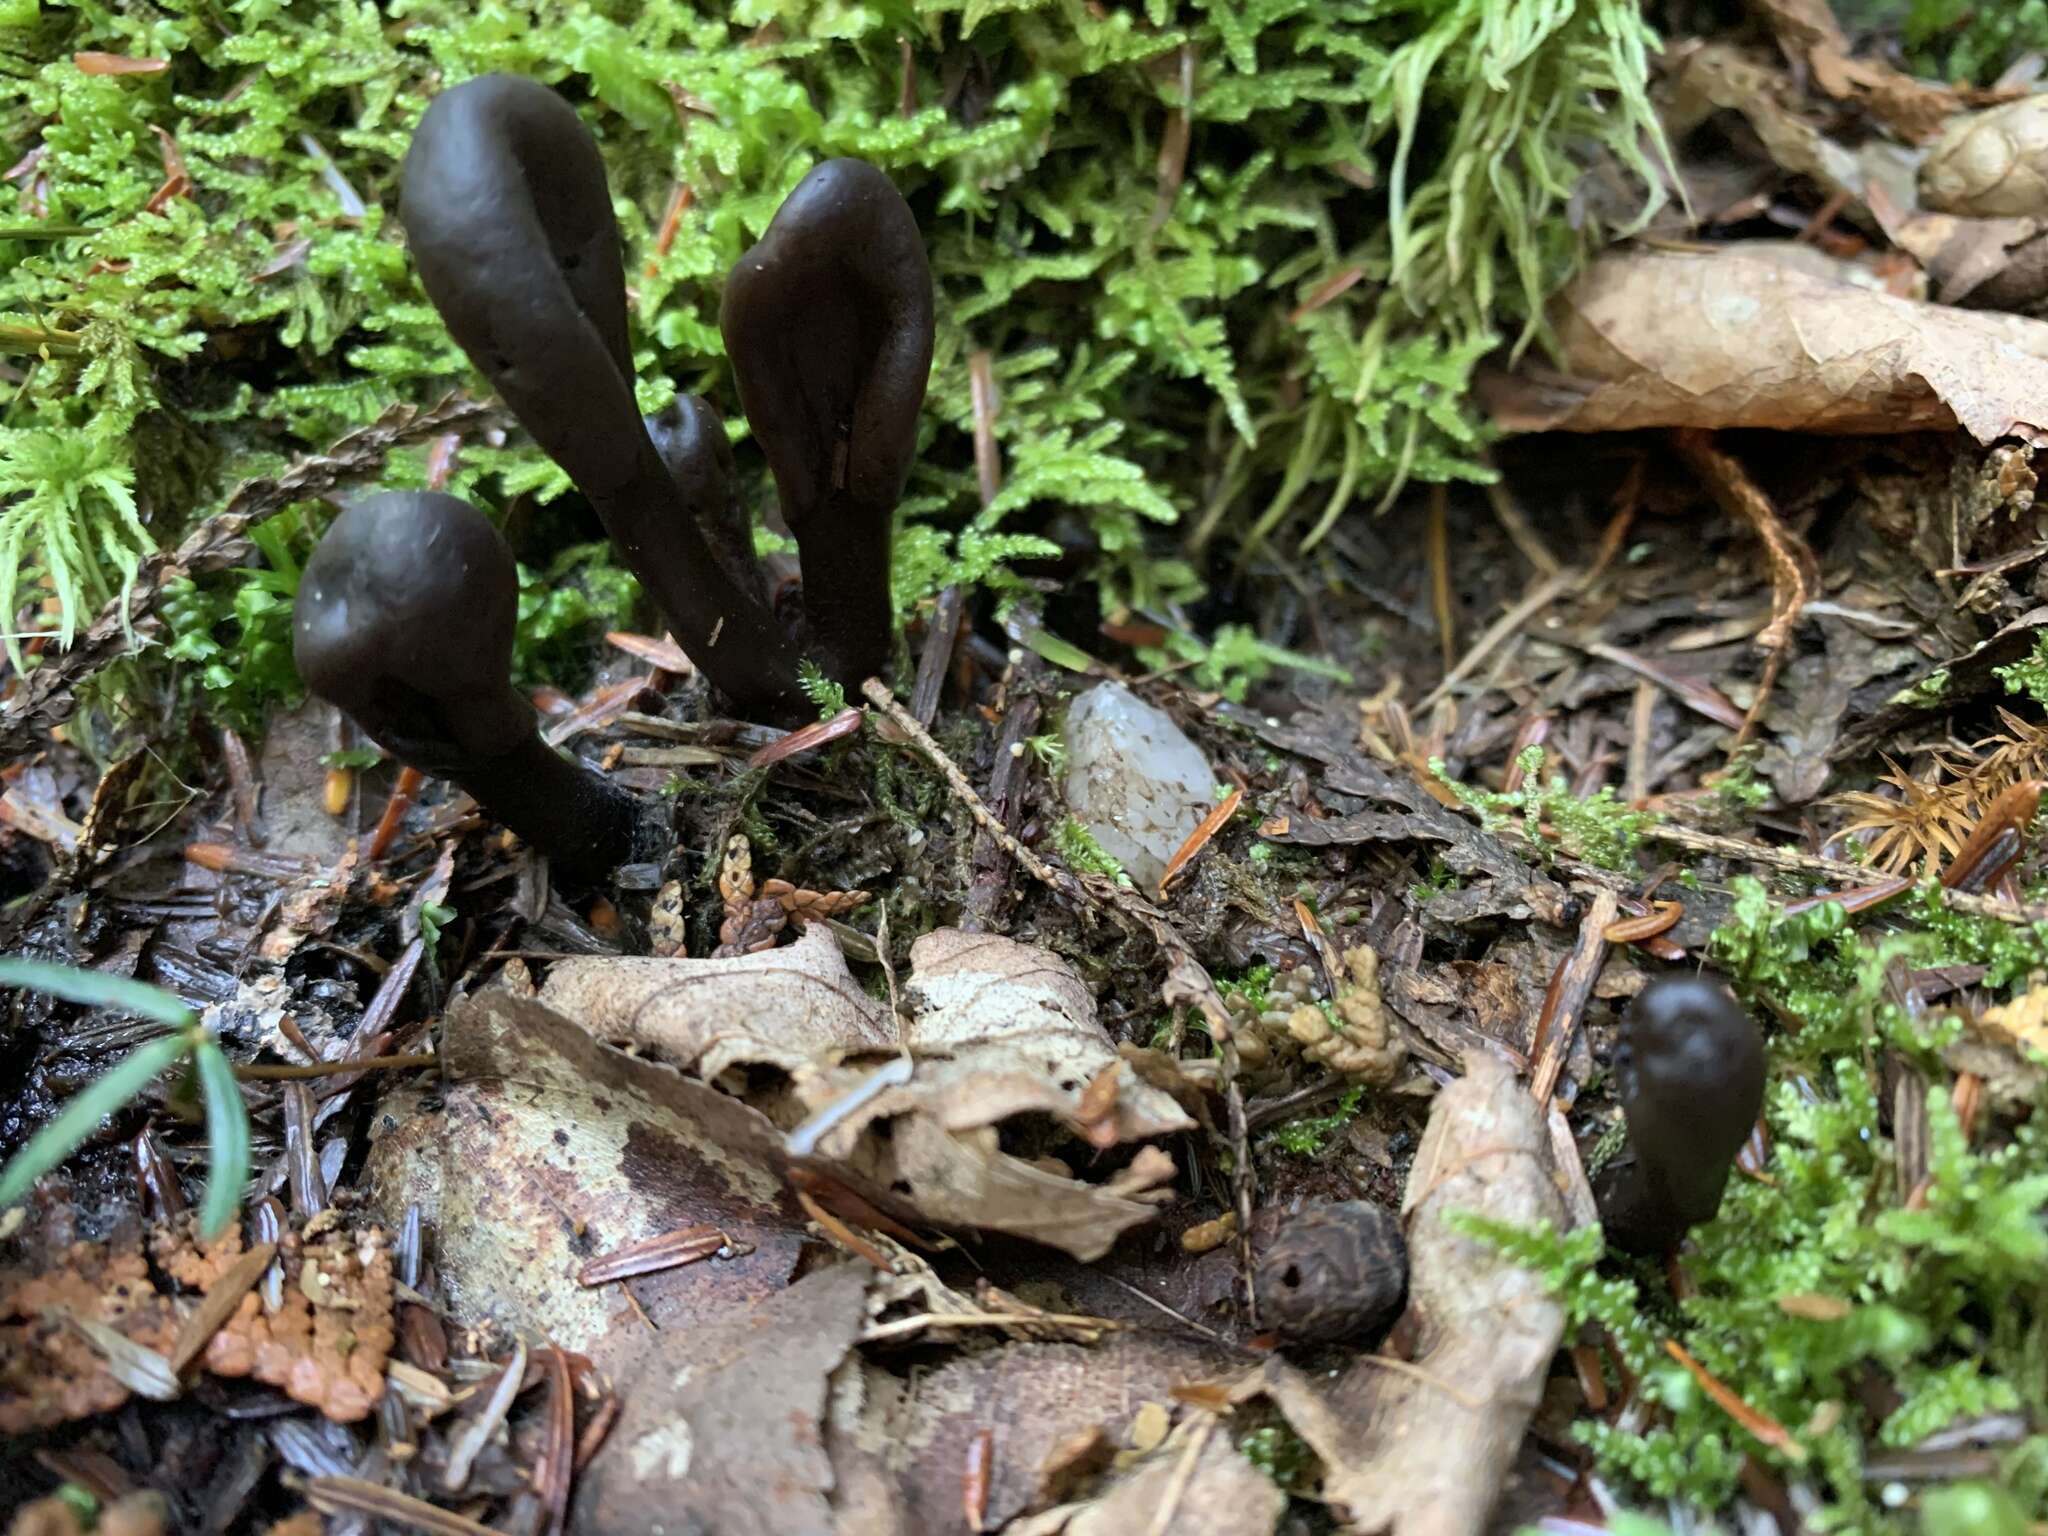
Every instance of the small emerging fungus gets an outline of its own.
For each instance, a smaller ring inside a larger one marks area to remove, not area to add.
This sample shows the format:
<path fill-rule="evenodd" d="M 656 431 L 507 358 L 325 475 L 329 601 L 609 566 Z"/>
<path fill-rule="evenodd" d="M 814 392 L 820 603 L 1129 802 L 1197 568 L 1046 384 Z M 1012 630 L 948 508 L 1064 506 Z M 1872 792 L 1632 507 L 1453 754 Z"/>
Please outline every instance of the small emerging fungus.
<path fill-rule="evenodd" d="M 401 217 L 422 283 L 452 335 L 527 430 L 588 497 L 621 555 L 663 612 L 677 641 L 716 686 L 742 703 L 801 708 L 795 650 L 774 619 L 758 583 L 735 578 L 726 523 L 698 520 L 637 409 L 628 339 L 621 247 L 599 149 L 571 106 L 547 87 L 523 78 L 490 74 L 445 91 L 429 106 L 413 138 L 402 174 Z M 887 605 L 886 547 L 877 591 Z"/>
<path fill-rule="evenodd" d="M 1763 1040 L 1755 1024 L 1724 986 L 1701 975 L 1667 977 L 1649 983 L 1631 1004 L 1624 1017 L 1614 1064 L 1627 1127 L 1627 1154 L 1603 1172 L 1596 1196 L 1608 1242 L 1627 1251 L 1656 1254 L 1676 1243 L 1688 1229 L 1716 1216 L 1732 1162 L 1755 1126 L 1761 1107 L 1765 1077 Z"/>
<path fill-rule="evenodd" d="M 519 591 L 510 548 L 482 514 L 454 497 L 426 491 L 375 495 L 351 506 L 333 523 L 304 569 L 295 608 L 294 652 L 299 674 L 313 693 L 340 708 L 399 762 L 457 783 L 498 819 L 573 875 L 596 879 L 633 857 L 640 824 L 639 805 L 631 795 L 545 746 L 536 733 L 534 710 L 510 685 L 510 666 Z"/>
<path fill-rule="evenodd" d="M 917 421 L 930 370 L 934 332 L 932 280 L 915 218 L 887 176 L 863 161 L 836 158 L 812 168 L 782 205 L 761 240 L 741 258 L 727 280 L 720 321 L 745 414 L 775 479 L 784 520 L 800 546 L 807 643 L 828 675 L 848 685 L 882 670 L 889 653 L 889 553 L 894 514 L 916 447 Z"/>

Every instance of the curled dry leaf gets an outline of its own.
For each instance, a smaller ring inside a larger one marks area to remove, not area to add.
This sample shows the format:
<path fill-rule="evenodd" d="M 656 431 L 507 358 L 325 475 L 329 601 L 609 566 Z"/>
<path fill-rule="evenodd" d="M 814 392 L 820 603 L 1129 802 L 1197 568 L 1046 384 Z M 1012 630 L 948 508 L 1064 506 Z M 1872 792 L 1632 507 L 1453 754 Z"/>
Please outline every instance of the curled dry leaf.
<path fill-rule="evenodd" d="M 816 927 L 793 945 L 764 953 L 714 959 L 615 957 L 569 960 L 554 966 L 542 990 L 540 1000 L 608 1043 L 627 1045 L 710 1082 L 735 1065 L 773 1065 L 799 1079 L 798 1094 L 810 1100 L 809 1079 L 831 1072 L 846 1055 L 892 1051 L 897 1043 L 880 1007 L 856 984 L 828 930 Z"/>
<path fill-rule="evenodd" d="M 1600 257 L 1555 301 L 1551 318 L 1557 339 L 1556 373 L 1486 374 L 1480 381 L 1481 396 L 1497 424 L 1510 431 L 1561 430 L 1588 432 L 1679 426 L 1881 434 L 1961 427 L 1983 444 L 2048 426 L 2048 322 L 1915 302 L 1832 281 L 1758 254 L 1625 251 Z"/>
<path fill-rule="evenodd" d="M 1853 58 L 1851 44 L 1827 0 L 1758 0 L 1755 8 L 1770 25 L 1785 52 L 1806 64 L 1816 85 L 1830 97 L 1857 102 L 1908 141 L 1920 141 L 1931 135 L 1958 105 L 1957 92 L 1947 86 L 1915 78 L 1876 57 Z"/>
<path fill-rule="evenodd" d="M 1170 1158 L 1149 1148 L 1106 1184 L 1092 1186 L 1000 1150 L 997 1126 L 1019 1115 L 1040 1114 L 1095 1134 L 1104 1145 L 1131 1143 L 1193 1126 L 1171 1096 L 1143 1082 L 1118 1055 L 1094 1015 L 1092 998 L 1073 972 L 1049 952 L 1002 938 L 941 929 L 915 942 L 901 1038 L 884 1010 L 856 985 L 830 932 L 820 925 L 786 948 L 728 960 L 612 958 L 563 962 L 549 977 L 540 999 L 603 1040 L 622 1043 L 710 1083 L 735 1067 L 773 1067 L 788 1076 L 787 1092 L 765 1092 L 756 1103 L 783 1130 L 841 1100 L 870 1075 L 860 1061 L 907 1048 L 917 1065 L 909 1081 L 872 1095 L 818 1138 L 816 1153 L 824 1168 L 908 1220 L 1003 1231 L 1054 1244 L 1086 1260 L 1106 1251 L 1119 1232 L 1149 1216 L 1159 1183 L 1173 1175 Z M 1084 1106 L 1088 1088 L 1112 1068 L 1119 1088 Z"/>
<path fill-rule="evenodd" d="M 1402 1202 L 1411 1259 L 1409 1305 L 1402 1328 L 1412 1328 L 1419 1345 L 1411 1365 L 1366 1356 L 1329 1382 L 1275 1360 L 1239 1383 L 1235 1400 L 1269 1396 L 1324 1463 L 1324 1492 L 1348 1529 L 1405 1536 L 1480 1536 L 1533 1414 L 1562 1334 L 1563 1314 L 1539 1277 L 1450 1225 L 1455 1212 L 1518 1226 L 1564 1221 L 1562 1202 L 1550 1172 L 1545 1124 L 1539 1107 L 1508 1065 L 1483 1051 L 1466 1056 L 1466 1076 L 1437 1096 Z"/>
<path fill-rule="evenodd" d="M 1155 1450 L 1124 1471 L 1095 1498 L 1029 1516 L 1007 1527 L 1007 1536 L 1131 1536 L 1159 1528 L 1160 1519 L 1177 1536 L 1262 1536 L 1275 1530 L 1288 1502 L 1278 1486 L 1238 1451 L 1210 1415 L 1198 1415 L 1181 1425 Z"/>
<path fill-rule="evenodd" d="M 1782 69 L 1763 62 L 1754 51 L 1723 42 L 1675 42 L 1667 59 L 1670 99 L 1665 121 L 1674 138 L 1691 131 L 1718 111 L 1736 111 L 1745 118 L 1770 162 L 1783 172 L 1813 180 L 1829 194 L 1850 200 L 1845 211 L 1860 215 L 1861 206 L 1911 206 L 1914 196 L 1914 153 L 1883 137 L 1872 138 L 1853 148 L 1828 137 L 1806 111 L 1806 96 Z M 1812 245 L 1790 246 L 1796 260 L 1831 260 Z"/>
<path fill-rule="evenodd" d="M 2032 95 L 1957 118 L 1948 124 L 1919 168 L 1919 193 L 1926 206 L 1942 213 L 1980 217 L 2048 217 L 2048 97 Z"/>

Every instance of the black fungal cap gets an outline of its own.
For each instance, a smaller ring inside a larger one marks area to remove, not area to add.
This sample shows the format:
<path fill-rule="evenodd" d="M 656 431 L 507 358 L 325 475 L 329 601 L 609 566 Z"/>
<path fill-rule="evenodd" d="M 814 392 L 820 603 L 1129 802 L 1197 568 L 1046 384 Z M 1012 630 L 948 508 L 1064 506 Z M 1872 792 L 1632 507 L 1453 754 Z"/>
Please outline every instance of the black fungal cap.
<path fill-rule="evenodd" d="M 774 475 L 783 516 L 800 547 L 809 646 L 828 675 L 849 686 L 882 669 L 889 651 L 889 551 L 894 512 L 914 455 L 918 417 L 930 371 L 934 333 L 932 281 L 914 216 L 885 174 L 862 161 L 836 158 L 814 167 L 784 202 L 760 242 L 740 258 L 725 287 L 720 320 L 744 411 Z"/>
<path fill-rule="evenodd" d="M 692 516 L 637 410 L 628 342 L 621 248 L 600 153 L 572 107 L 547 87 L 519 77 L 489 74 L 443 92 L 425 112 L 404 163 L 400 213 L 422 283 L 453 336 L 523 425 L 592 502 L 615 546 L 663 612 L 678 643 L 718 687 L 742 703 L 801 710 L 795 652 L 759 593 L 759 576 L 741 582 Z"/>
<path fill-rule="evenodd" d="M 375 495 L 348 508 L 332 525 L 304 569 L 295 606 L 294 653 L 300 676 L 313 693 L 339 707 L 396 759 L 428 775 L 452 779 L 491 813 L 573 875 L 597 879 L 634 855 L 641 815 L 634 797 L 548 748 L 537 736 L 533 709 L 510 685 L 510 667 L 517 607 L 517 575 L 510 549 L 484 516 L 454 497 L 429 491 Z"/>
<path fill-rule="evenodd" d="M 1692 1226 L 1711 1220 L 1718 1212 L 1729 1171 L 1761 1112 L 1765 1078 L 1764 1045 L 1755 1023 L 1723 985 L 1702 975 L 1662 977 L 1646 986 L 1625 1013 L 1614 1065 L 1629 1138 L 1626 1158 L 1604 1170 L 1597 1194 L 1607 1239 L 1621 1249 L 1652 1254 L 1664 1252 Z"/>

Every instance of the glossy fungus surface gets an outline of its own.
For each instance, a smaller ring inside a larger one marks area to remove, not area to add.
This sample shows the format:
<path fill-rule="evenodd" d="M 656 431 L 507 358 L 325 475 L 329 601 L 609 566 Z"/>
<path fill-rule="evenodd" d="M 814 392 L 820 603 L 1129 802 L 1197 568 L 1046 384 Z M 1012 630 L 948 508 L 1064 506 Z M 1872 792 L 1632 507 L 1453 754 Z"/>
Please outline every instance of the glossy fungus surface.
<path fill-rule="evenodd" d="M 801 711 L 795 648 L 774 621 L 758 584 L 735 573 L 725 525 L 700 522 L 637 410 L 628 341 L 621 249 L 601 155 L 573 108 L 547 87 L 523 78 L 489 74 L 443 92 L 425 112 L 405 161 L 400 212 L 421 282 L 452 335 L 522 424 L 592 503 L 614 545 L 662 611 L 676 640 L 715 684 L 741 703 Z"/>
<path fill-rule="evenodd" d="M 848 684 L 880 670 L 887 659 L 889 547 L 895 509 L 915 452 L 918 417 L 930 371 L 933 342 L 933 293 L 929 267 L 914 217 L 888 177 L 863 161 L 836 158 L 814 167 L 785 201 L 762 238 L 733 268 L 723 296 L 721 323 L 744 411 L 774 477 L 783 516 L 800 547 L 808 644 L 828 674 Z"/>
<path fill-rule="evenodd" d="M 1725 986 L 1707 976 L 1664 977 L 1648 984 L 1626 1010 L 1614 1064 L 1628 1137 L 1625 1155 L 1603 1173 L 1598 1193 L 1603 1225 L 1612 1244 L 1631 1251 L 1658 1253 L 1718 1212 L 1729 1171 L 1761 1112 L 1765 1078 L 1764 1045 L 1757 1026 Z"/>
<path fill-rule="evenodd" d="M 459 499 L 428 491 L 374 495 L 346 509 L 330 528 L 304 569 L 294 615 L 294 654 L 300 675 L 312 692 L 340 708 L 396 759 L 425 773 L 457 782 L 487 810 L 572 873 L 595 878 L 632 855 L 641 818 L 634 798 L 589 770 L 562 758 L 538 739 L 533 709 L 509 682 L 519 586 L 511 552 L 487 519 Z"/>

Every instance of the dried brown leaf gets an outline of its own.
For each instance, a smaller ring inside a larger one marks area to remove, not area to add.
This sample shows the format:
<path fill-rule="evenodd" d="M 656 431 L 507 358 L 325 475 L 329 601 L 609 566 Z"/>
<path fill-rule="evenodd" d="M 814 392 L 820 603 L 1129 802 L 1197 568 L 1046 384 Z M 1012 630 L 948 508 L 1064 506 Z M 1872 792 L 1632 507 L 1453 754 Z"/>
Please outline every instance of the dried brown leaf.
<path fill-rule="evenodd" d="M 1496 423 L 1508 430 L 1612 431 L 1647 427 L 1764 428 L 1810 432 L 1879 434 L 1962 427 L 1982 444 L 2048 427 L 2048 322 L 1916 302 L 1821 278 L 1755 254 L 1634 251 L 1603 255 L 1557 299 L 1551 316 L 1558 340 L 1556 374 L 1486 375 L 1479 389 Z"/>

